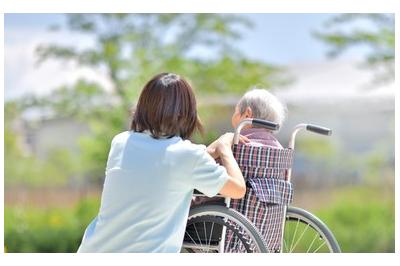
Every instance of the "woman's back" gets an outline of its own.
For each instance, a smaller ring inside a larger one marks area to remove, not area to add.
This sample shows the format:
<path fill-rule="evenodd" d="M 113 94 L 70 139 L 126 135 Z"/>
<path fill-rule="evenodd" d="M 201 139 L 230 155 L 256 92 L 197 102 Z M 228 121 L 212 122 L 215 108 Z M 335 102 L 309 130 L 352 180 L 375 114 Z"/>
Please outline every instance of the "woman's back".
<path fill-rule="evenodd" d="M 197 113 L 196 100 L 190 84 L 178 75 L 171 73 L 160 73 L 147 82 L 141 93 L 132 118 L 130 130 L 119 134 L 113 138 L 106 168 L 106 174 L 99 213 L 86 229 L 78 252 L 180 252 L 188 215 L 190 202 L 195 188 L 211 198 L 218 193 L 234 198 L 243 197 L 246 189 L 244 179 L 230 149 L 233 136 L 225 134 L 207 148 L 203 145 L 195 145 L 188 140 L 196 130 L 203 131 Z M 221 157 L 225 166 L 217 165 L 212 156 Z"/>
<path fill-rule="evenodd" d="M 227 179 L 227 175 L 225 169 L 216 165 L 212 158 L 205 152 L 205 146 L 192 144 L 191 142 L 178 137 L 155 139 L 148 134 L 130 131 L 126 131 L 114 137 L 108 159 L 106 171 L 106 175 L 99 214 L 86 231 L 79 252 L 179 252 L 183 237 L 185 225 L 193 190 L 195 188 L 210 196 L 217 194 Z"/>

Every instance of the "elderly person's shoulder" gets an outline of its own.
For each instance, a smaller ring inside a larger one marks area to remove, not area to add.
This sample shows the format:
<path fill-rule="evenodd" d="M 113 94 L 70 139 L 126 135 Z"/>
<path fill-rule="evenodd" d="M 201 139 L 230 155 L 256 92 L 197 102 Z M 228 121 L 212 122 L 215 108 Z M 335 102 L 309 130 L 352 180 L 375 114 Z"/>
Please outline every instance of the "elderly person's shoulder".
<path fill-rule="evenodd" d="M 283 147 L 274 135 L 270 132 L 262 128 L 247 128 L 249 129 L 244 129 L 242 130 L 242 134 L 250 140 L 250 142 L 245 144 L 251 146 L 263 147 L 267 147 L 283 149 Z"/>

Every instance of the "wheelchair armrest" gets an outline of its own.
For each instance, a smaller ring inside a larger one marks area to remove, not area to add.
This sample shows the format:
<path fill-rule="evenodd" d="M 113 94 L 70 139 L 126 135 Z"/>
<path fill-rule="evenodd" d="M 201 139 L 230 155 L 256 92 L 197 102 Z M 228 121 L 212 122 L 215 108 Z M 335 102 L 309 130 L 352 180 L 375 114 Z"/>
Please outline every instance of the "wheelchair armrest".
<path fill-rule="evenodd" d="M 195 189 L 193 192 L 193 196 L 208 197 L 199 191 Z M 219 194 L 215 195 L 217 196 L 213 196 L 216 197 L 225 198 L 225 197 Z"/>

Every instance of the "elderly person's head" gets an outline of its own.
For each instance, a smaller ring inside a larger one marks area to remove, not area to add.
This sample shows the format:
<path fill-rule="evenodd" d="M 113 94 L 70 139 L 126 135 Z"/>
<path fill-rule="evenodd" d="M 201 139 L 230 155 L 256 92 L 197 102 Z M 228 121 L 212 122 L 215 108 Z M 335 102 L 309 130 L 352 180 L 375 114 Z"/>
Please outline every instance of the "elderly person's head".
<path fill-rule="evenodd" d="M 244 95 L 239 101 L 235 108 L 235 111 L 232 117 L 232 125 L 235 129 L 240 121 L 246 118 L 256 118 L 266 120 L 277 123 L 281 126 L 286 116 L 286 107 L 280 100 L 265 89 L 253 88 L 244 94 Z"/>

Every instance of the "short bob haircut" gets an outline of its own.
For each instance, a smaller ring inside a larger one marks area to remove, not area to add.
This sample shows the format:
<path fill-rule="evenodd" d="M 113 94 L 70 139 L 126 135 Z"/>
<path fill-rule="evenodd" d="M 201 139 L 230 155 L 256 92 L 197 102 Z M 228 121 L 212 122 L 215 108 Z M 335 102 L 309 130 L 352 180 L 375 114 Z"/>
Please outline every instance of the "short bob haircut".
<path fill-rule="evenodd" d="M 203 128 L 198 117 L 196 101 L 192 88 L 188 82 L 183 78 L 176 74 L 170 73 L 162 73 L 153 77 L 144 87 L 139 98 L 136 108 L 133 115 L 131 126 L 131 130 L 138 132 L 149 131 L 153 138 L 170 138 L 175 136 L 179 136 L 184 139 L 190 138 L 196 129 L 203 133 Z"/>

